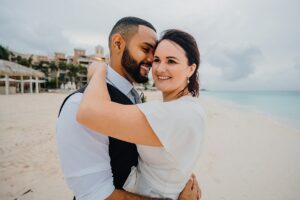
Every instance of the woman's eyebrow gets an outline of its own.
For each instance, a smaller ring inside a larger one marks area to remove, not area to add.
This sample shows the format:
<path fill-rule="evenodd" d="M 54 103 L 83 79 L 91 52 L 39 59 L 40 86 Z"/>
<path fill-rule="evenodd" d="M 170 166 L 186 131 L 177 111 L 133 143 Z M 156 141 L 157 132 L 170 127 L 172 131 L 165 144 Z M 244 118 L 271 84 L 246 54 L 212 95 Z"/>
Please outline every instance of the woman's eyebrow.
<path fill-rule="evenodd" d="M 173 59 L 178 60 L 176 57 L 170 56 L 165 57 L 168 59 Z"/>

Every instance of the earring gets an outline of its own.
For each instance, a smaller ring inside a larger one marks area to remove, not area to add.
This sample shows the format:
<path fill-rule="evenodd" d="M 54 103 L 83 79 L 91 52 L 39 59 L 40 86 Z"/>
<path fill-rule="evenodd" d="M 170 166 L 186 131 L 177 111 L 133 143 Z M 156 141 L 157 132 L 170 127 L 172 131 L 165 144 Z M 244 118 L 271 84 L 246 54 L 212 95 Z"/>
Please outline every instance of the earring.
<path fill-rule="evenodd" d="M 189 77 L 187 77 L 187 82 L 189 85 L 190 82 Z"/>

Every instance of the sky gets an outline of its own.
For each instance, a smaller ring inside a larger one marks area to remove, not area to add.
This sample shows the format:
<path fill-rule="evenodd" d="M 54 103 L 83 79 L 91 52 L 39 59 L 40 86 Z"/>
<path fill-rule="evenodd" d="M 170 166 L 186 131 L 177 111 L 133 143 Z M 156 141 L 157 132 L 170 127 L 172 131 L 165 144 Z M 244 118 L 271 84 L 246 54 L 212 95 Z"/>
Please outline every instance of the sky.
<path fill-rule="evenodd" d="M 135 16 L 145 19 L 153 24 L 157 30 L 159 36 L 163 30 L 174 28 L 184 30 L 194 36 L 200 49 L 201 57 L 201 62 L 199 70 L 201 87 L 211 90 L 300 90 L 300 11 L 300 0 L 153 0 L 149 1 L 133 0 L 120 1 L 112 0 L 88 0 L 84 1 L 74 0 L 47 0 L 0 0 L 0 44 L 10 49 L 23 53 L 31 53 L 45 55 L 52 55 L 56 52 L 62 52 L 72 56 L 74 48 L 85 48 L 88 54 L 93 54 L 96 45 L 102 45 L 107 53 L 108 34 L 118 19 L 127 16 Z"/>

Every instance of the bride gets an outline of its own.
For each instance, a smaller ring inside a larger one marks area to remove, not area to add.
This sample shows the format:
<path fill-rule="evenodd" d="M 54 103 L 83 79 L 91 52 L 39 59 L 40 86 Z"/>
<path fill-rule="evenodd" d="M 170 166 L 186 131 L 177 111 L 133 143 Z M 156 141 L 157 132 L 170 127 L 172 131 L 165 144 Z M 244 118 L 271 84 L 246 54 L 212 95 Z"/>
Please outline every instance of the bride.
<path fill-rule="evenodd" d="M 162 37 L 158 42 L 154 56 L 154 61 L 152 65 L 152 72 L 155 85 L 162 93 L 163 101 L 152 101 L 135 105 L 124 105 L 111 102 L 106 83 L 106 66 L 100 64 L 95 71 L 91 80 L 85 92 L 77 113 L 77 121 L 87 127 L 96 131 L 117 139 L 137 144 L 139 156 L 137 168 L 133 167 L 131 172 L 125 183 L 123 188 L 127 191 L 151 197 L 161 197 L 173 199 L 177 199 L 180 193 L 191 176 L 193 168 L 197 162 L 204 133 L 206 115 L 196 97 L 199 95 L 199 89 L 198 70 L 200 62 L 200 54 L 195 39 L 188 33 L 178 30 L 173 29 L 165 31 Z"/>

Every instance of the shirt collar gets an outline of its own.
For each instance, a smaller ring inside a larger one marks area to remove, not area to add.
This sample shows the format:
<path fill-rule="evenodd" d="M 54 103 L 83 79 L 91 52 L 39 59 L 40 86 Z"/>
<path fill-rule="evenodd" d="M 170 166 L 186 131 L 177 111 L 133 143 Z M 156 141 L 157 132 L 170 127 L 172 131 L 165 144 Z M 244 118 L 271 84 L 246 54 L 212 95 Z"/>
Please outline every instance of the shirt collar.
<path fill-rule="evenodd" d="M 121 91 L 123 94 L 128 95 L 131 90 L 133 89 L 133 85 L 125 78 L 119 74 L 109 65 L 108 64 L 107 71 L 107 82 L 111 84 Z"/>

